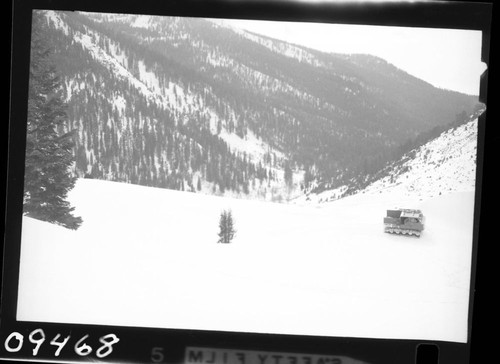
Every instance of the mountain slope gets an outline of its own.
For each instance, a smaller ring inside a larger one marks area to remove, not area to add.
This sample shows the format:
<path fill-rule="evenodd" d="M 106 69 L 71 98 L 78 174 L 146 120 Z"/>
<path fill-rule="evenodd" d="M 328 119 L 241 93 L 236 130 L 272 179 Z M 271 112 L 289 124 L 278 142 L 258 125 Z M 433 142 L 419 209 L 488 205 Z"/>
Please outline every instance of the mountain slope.
<path fill-rule="evenodd" d="M 401 190 L 408 194 L 418 196 L 423 199 L 453 192 L 474 191 L 476 178 L 477 138 L 477 118 L 459 127 L 451 129 L 443 133 L 437 138 L 404 156 L 400 163 L 395 164 L 389 167 L 392 171 L 391 175 L 378 180 L 366 188 L 362 193 L 379 193 L 383 190 L 390 192 Z"/>
<path fill-rule="evenodd" d="M 63 80 L 70 122 L 67 127 L 78 129 L 75 152 L 77 175 L 184 190 L 223 194 L 244 195 L 275 200 L 286 199 L 313 180 L 339 185 L 369 158 L 385 156 L 398 145 L 435 126 L 450 123 L 460 111 L 471 112 L 478 98 L 437 89 L 372 56 L 327 54 L 242 31 L 235 31 L 203 19 L 134 16 L 90 13 L 42 12 L 47 21 L 47 34 L 55 48 L 54 60 Z"/>
<path fill-rule="evenodd" d="M 367 175 L 360 179 L 354 180 L 351 185 L 346 185 L 339 188 L 322 192 L 316 194 L 312 193 L 307 196 L 297 200 L 297 202 L 311 201 L 320 202 L 332 201 L 353 194 L 373 194 L 388 193 L 397 196 L 404 196 L 424 200 L 445 194 L 475 190 L 476 180 L 477 139 L 478 119 L 473 119 L 459 126 L 452 127 L 444 131 L 437 137 L 403 155 L 399 160 L 391 163 L 380 171 L 373 175 Z"/>

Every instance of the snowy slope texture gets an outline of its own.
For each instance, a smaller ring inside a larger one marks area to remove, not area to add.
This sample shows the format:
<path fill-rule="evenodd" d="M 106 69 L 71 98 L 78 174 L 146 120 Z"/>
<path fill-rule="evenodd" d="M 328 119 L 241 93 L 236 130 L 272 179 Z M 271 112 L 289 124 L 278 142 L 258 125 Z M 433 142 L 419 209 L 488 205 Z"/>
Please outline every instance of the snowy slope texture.
<path fill-rule="evenodd" d="M 412 150 L 374 175 L 365 175 L 363 181 L 355 180 L 351 186 L 345 185 L 339 188 L 316 193 L 310 193 L 296 200 L 295 203 L 311 202 L 315 203 L 333 201 L 346 196 L 356 194 L 368 194 L 391 193 L 416 198 L 423 200 L 441 195 L 459 192 L 474 192 L 476 185 L 476 174 L 478 119 L 474 119 L 459 126 L 452 127 L 433 139 L 421 146 Z"/>
<path fill-rule="evenodd" d="M 204 19 L 46 11 L 39 13 L 46 18 L 46 35 L 54 49 L 53 59 L 64 84 L 64 98 L 68 105 L 69 122 L 66 129 L 77 129 L 75 173 L 79 176 L 219 195 L 246 196 L 278 201 L 288 200 L 312 182 L 326 181 L 337 188 L 366 162 L 380 165 L 396 146 L 431 128 L 451 122 L 459 112 L 471 113 L 478 97 L 437 89 L 374 56 L 328 54 L 249 33 L 232 29 Z"/>
<path fill-rule="evenodd" d="M 404 156 L 400 163 L 389 166 L 392 171 L 391 175 L 383 178 L 373 183 L 365 189 L 362 193 L 380 193 L 385 190 L 392 192 L 401 190 L 404 194 L 417 196 L 422 199 L 455 192 L 474 191 L 476 183 L 477 133 L 478 119 L 476 119 L 466 124 L 446 131 L 439 137 L 419 148 Z"/>
<path fill-rule="evenodd" d="M 205 195 L 98 180 L 80 179 L 69 198 L 84 222 L 77 232 L 27 217 L 23 219 L 19 287 L 18 319 L 23 321 L 72 323 L 308 335 L 437 340 L 466 342 L 472 238 L 472 215 L 475 195 L 471 192 L 456 192 L 421 201 L 396 193 L 359 194 L 326 204 L 300 206 Z M 384 233 L 382 220 L 386 209 L 396 203 L 422 209 L 426 217 L 426 230 L 420 239 Z M 231 208 L 237 232 L 231 244 L 217 244 L 220 212 Z"/>

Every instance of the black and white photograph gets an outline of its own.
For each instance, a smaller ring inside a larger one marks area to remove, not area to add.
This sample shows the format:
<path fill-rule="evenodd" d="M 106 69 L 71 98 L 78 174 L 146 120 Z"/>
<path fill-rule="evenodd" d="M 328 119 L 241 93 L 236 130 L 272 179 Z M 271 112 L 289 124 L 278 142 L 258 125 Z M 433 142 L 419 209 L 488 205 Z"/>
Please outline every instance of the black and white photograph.
<path fill-rule="evenodd" d="M 17 311 L 19 321 L 335 337 L 435 340 L 467 343 L 468 333 L 478 146 L 478 119 L 487 106 L 479 101 L 480 78 L 487 66 L 481 61 L 482 31 L 456 29 L 167 16 L 35 9 L 32 17 L 22 226 Z"/>

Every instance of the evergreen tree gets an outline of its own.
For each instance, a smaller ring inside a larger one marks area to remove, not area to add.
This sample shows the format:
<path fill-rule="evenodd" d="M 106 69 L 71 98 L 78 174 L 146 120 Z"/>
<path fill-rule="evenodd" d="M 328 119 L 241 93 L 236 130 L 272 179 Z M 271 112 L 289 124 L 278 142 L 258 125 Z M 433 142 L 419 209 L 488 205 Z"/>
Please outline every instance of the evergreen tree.
<path fill-rule="evenodd" d="M 218 243 L 223 243 L 227 244 L 232 242 L 236 232 L 234 228 L 234 223 L 231 210 L 224 210 L 221 214 L 219 222 L 219 232 L 218 234 L 219 238 Z"/>
<path fill-rule="evenodd" d="M 303 179 L 304 187 L 306 189 L 310 187 L 310 185 L 314 180 L 313 168 L 311 167 L 307 167 L 305 172 L 304 175 L 304 181 Z"/>
<path fill-rule="evenodd" d="M 289 189 L 293 187 L 293 172 L 288 161 L 285 165 L 284 168 L 284 178 L 286 185 Z"/>
<path fill-rule="evenodd" d="M 63 132 L 65 122 L 67 118 L 66 109 L 59 93 L 61 89 L 61 83 L 50 60 L 50 53 L 43 32 L 43 22 L 41 14 L 34 13 L 32 37 L 28 107 L 24 193 L 24 213 L 28 216 L 41 220 L 61 225 L 71 229 L 77 229 L 82 221 L 80 217 L 76 217 L 71 213 L 74 209 L 66 200 L 67 194 L 74 186 L 76 178 L 72 176 L 70 169 L 73 162 L 73 132 Z"/>

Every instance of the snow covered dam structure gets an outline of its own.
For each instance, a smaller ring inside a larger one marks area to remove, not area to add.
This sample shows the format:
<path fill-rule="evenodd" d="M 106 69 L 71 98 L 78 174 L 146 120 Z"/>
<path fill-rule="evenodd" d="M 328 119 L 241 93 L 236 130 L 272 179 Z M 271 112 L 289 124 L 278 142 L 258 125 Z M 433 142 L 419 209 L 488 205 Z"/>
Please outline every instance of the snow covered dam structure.
<path fill-rule="evenodd" d="M 384 219 L 384 231 L 387 233 L 399 234 L 408 235 L 413 235 L 420 237 L 424 229 L 424 221 L 425 219 L 423 214 L 420 210 L 412 209 L 396 209 L 392 210 L 387 210 L 387 215 Z"/>

